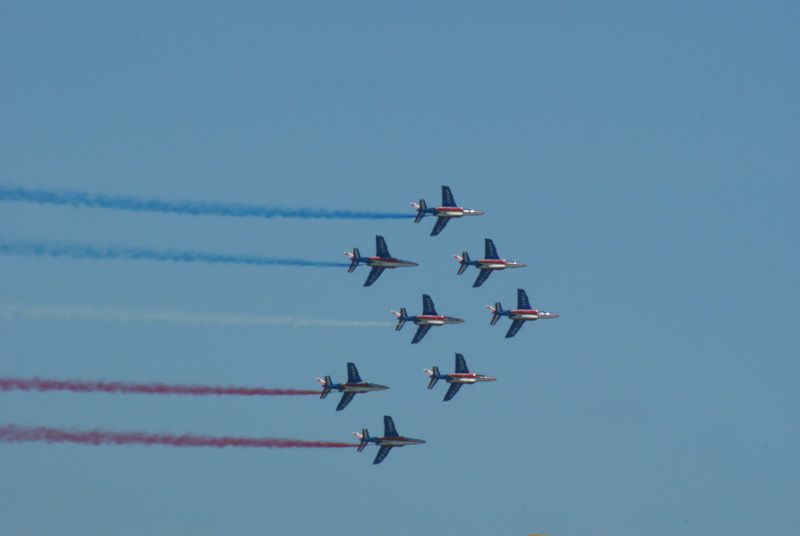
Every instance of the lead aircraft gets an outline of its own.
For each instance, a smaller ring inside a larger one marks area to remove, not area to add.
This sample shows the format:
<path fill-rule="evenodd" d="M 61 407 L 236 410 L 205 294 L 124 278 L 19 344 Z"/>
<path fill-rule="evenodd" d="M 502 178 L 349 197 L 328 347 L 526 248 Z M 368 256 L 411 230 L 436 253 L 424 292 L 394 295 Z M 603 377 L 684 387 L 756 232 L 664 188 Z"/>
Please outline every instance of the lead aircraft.
<path fill-rule="evenodd" d="M 479 382 L 496 381 L 495 377 L 470 372 L 462 354 L 456 352 L 455 357 L 455 374 L 440 374 L 437 365 L 430 369 L 424 369 L 425 373 L 431 378 L 428 385 L 428 389 L 432 389 L 439 380 L 443 380 L 451 384 L 442 401 L 450 401 L 457 393 L 463 384 L 473 384 Z"/>
<path fill-rule="evenodd" d="M 323 399 L 333 390 L 344 393 L 336 408 L 336 412 L 344 409 L 350 402 L 356 394 L 366 392 L 384 390 L 389 389 L 389 387 L 373 383 L 363 382 L 354 363 L 348 361 L 347 365 L 348 377 L 347 382 L 335 384 L 332 381 L 331 376 L 326 376 L 323 378 L 315 378 L 323 387 L 320 398 Z"/>
<path fill-rule="evenodd" d="M 462 275 L 468 266 L 474 266 L 479 269 L 479 273 L 472 287 L 479 287 L 486 281 L 493 271 L 509 268 L 517 268 L 526 267 L 527 264 L 501 259 L 498 254 L 493 241 L 487 238 L 485 241 L 485 258 L 473 261 L 471 261 L 468 253 L 464 251 L 461 256 L 455 254 L 454 257 L 459 263 L 458 275 Z"/>
<path fill-rule="evenodd" d="M 411 342 L 413 344 L 420 342 L 429 330 L 431 326 L 439 326 L 447 324 L 457 324 L 464 323 L 464 320 L 458 318 L 440 315 L 436 311 L 433 301 L 429 295 L 423 293 L 423 315 L 408 316 L 405 308 L 401 308 L 400 311 L 391 311 L 398 319 L 395 329 L 399 331 L 408 320 L 419 326 Z"/>
<path fill-rule="evenodd" d="M 526 321 L 533 321 L 541 319 L 559 318 L 559 314 L 536 310 L 531 308 L 527 294 L 523 289 L 518 289 L 518 305 L 517 309 L 506 311 L 503 310 L 499 301 L 494 306 L 488 305 L 486 306 L 492 313 L 491 325 L 495 325 L 501 316 L 507 316 L 512 319 L 512 323 L 504 338 L 513 338 Z"/>
<path fill-rule="evenodd" d="M 471 216 L 484 215 L 483 211 L 460 207 L 456 204 L 452 192 L 448 186 L 442 186 L 442 206 L 428 208 L 424 199 L 420 199 L 418 203 L 411 203 L 411 206 L 416 209 L 417 213 L 414 222 L 418 223 L 427 215 L 431 215 L 437 217 L 437 221 L 432 230 L 429 236 L 436 236 L 442 231 L 451 218 L 459 218 L 465 216 Z"/>
<path fill-rule="evenodd" d="M 414 262 L 398 259 L 391 256 L 383 236 L 376 235 L 376 256 L 372 257 L 361 257 L 358 248 L 354 248 L 351 252 L 345 252 L 345 255 L 351 259 L 351 263 L 347 270 L 352 273 L 361 262 L 372 268 L 363 286 L 366 287 L 370 286 L 375 282 L 385 269 L 392 269 L 400 267 L 414 267 L 419 265 Z"/>
<path fill-rule="evenodd" d="M 365 427 L 361 432 L 352 434 L 359 439 L 358 452 L 363 451 L 367 444 L 372 443 L 380 447 L 372 464 L 379 464 L 384 460 L 393 447 L 401 447 L 407 445 L 425 444 L 424 440 L 401 436 L 398 434 L 391 416 L 384 416 L 384 437 L 370 437 L 368 431 Z"/>

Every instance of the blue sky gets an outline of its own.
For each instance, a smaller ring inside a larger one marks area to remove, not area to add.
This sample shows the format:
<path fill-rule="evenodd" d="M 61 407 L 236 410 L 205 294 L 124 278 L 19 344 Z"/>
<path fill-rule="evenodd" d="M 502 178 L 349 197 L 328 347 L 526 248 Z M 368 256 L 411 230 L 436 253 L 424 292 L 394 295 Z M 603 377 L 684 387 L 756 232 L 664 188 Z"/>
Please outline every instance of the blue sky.
<path fill-rule="evenodd" d="M 3 256 L 0 260 L 0 304 L 392 321 L 389 308 L 419 312 L 422 292 L 431 293 L 441 312 L 466 319 L 466 324 L 433 330 L 420 345 L 411 346 L 412 329 L 214 326 L 52 319 L 0 318 L 2 375 L 308 388 L 324 373 L 342 380 L 347 360 L 356 361 L 365 379 L 392 386 L 391 390 L 357 397 L 345 412 L 334 413 L 335 401 L 307 398 L 271 400 L 1 393 L 0 423 L 341 440 L 365 426 L 377 433 L 384 413 L 393 415 L 400 432 L 428 440 L 426 445 L 395 450 L 381 466 L 370 465 L 374 452 L 225 450 L 18 444 L 0 446 L 0 513 L 6 533 L 306 534 L 363 529 L 382 534 L 474 534 L 625 535 L 788 534 L 800 521 L 796 506 L 800 495 L 797 362 L 798 237 L 798 9 L 795 3 L 473 3 L 299 3 L 53 3 L 5 2 L 0 7 L 0 157 L 1 184 L 186 200 L 400 211 L 420 197 L 436 202 L 441 184 L 450 184 L 459 203 L 486 211 L 486 216 L 451 223 L 439 238 L 428 237 L 432 222 L 279 220 L 198 217 L 0 203 L 0 238 L 101 244 L 340 261 L 352 246 L 371 253 L 375 234 L 384 234 L 392 253 L 421 265 L 385 274 L 372 288 L 364 289 L 365 269 L 267 267 Z M 486 303 L 512 304 L 517 287 L 526 288 L 535 306 L 561 313 L 561 319 L 525 326 L 514 340 L 503 340 L 506 325 L 490 327 Z M 528 268 L 494 275 L 481 289 L 470 288 L 475 273 L 458 277 L 452 253 L 480 253 L 485 236 L 494 239 L 501 255 L 530 264 Z M 452 370 L 454 352 L 463 352 L 471 369 L 498 377 L 498 382 L 465 388 L 448 404 L 426 389 L 425 366 Z"/>

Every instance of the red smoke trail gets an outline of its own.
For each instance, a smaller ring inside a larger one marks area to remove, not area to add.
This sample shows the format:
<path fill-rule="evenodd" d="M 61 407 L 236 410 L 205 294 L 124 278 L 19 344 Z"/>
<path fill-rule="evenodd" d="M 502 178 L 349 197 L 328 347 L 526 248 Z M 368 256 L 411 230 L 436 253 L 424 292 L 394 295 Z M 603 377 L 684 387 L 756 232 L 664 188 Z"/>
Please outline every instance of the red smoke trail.
<path fill-rule="evenodd" d="M 46 427 L 27 427 L 12 425 L 0 425 L 0 442 L 25 442 L 70 443 L 90 445 L 163 445 L 177 447 L 214 447 L 219 448 L 230 447 L 265 448 L 352 448 L 359 445 L 349 443 L 267 438 L 219 437 L 192 435 L 155 434 L 140 432 L 118 432 L 102 430 L 70 430 Z"/>
<path fill-rule="evenodd" d="M 85 381 L 77 380 L 51 380 L 36 378 L 31 379 L 11 378 L 0 378 L 0 391 L 60 391 L 138 394 L 187 395 L 201 396 L 206 395 L 274 396 L 309 395 L 320 395 L 319 390 L 277 389 L 211 386 L 191 385 L 173 385 L 158 383 L 141 384 L 124 382 Z"/>

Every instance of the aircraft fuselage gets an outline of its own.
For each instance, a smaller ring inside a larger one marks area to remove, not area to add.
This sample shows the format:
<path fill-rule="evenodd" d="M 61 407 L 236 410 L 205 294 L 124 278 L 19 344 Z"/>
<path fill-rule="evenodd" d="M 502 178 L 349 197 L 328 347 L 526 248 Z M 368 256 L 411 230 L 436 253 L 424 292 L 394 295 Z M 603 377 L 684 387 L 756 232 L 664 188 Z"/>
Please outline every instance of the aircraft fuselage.
<path fill-rule="evenodd" d="M 366 265 L 373 267 L 389 268 L 391 269 L 401 267 L 414 267 L 419 265 L 417 263 L 394 258 L 384 257 L 369 257 L 366 261 Z"/>
<path fill-rule="evenodd" d="M 478 382 L 489 381 L 496 381 L 496 378 L 476 373 L 453 373 L 455 374 L 450 374 L 445 377 L 445 382 L 450 383 L 473 384 Z"/>
<path fill-rule="evenodd" d="M 439 315 L 419 315 L 413 318 L 413 322 L 418 325 L 425 325 L 438 326 L 448 324 L 454 324 L 463 323 L 464 321 L 458 318 Z"/>
<path fill-rule="evenodd" d="M 399 447 L 407 445 L 414 445 L 427 443 L 424 440 L 401 436 L 387 436 L 385 437 L 377 437 L 375 443 L 380 446 L 384 446 Z"/>
<path fill-rule="evenodd" d="M 361 382 L 359 383 L 343 383 L 332 386 L 331 388 L 341 392 L 347 392 L 358 393 L 374 391 L 385 390 L 389 388 L 382 385 L 365 382 Z"/>
<path fill-rule="evenodd" d="M 479 210 L 469 209 L 461 207 L 434 207 L 434 216 L 440 217 L 457 218 L 465 216 L 475 216 L 484 214 L 484 212 Z"/>
<path fill-rule="evenodd" d="M 510 310 L 508 315 L 511 319 L 518 320 L 534 321 L 540 319 L 558 318 L 559 314 L 535 310 L 515 309 L 517 310 Z"/>
<path fill-rule="evenodd" d="M 475 261 L 475 267 L 481 270 L 502 270 L 508 268 L 517 268 L 526 267 L 526 264 L 513 261 L 508 261 L 504 259 L 483 259 Z"/>

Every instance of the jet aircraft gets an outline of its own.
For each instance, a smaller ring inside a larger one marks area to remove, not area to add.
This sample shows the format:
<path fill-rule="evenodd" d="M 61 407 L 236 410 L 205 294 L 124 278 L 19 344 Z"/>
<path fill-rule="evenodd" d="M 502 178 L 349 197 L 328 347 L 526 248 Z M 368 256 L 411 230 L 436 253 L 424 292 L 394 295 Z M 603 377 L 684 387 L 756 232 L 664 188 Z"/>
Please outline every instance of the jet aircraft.
<path fill-rule="evenodd" d="M 382 274 L 385 269 L 392 269 L 400 267 L 411 267 L 418 266 L 417 263 L 403 260 L 392 257 L 389 252 L 384 238 L 380 235 L 376 235 L 376 256 L 372 257 L 361 257 L 358 248 L 354 248 L 352 252 L 345 252 L 345 255 L 351 259 L 351 263 L 347 270 L 352 273 L 361 262 L 372 268 L 363 286 L 367 287 L 372 285 L 378 278 Z"/>
<path fill-rule="evenodd" d="M 437 365 L 432 368 L 423 370 L 431 378 L 428 385 L 428 389 L 432 389 L 439 380 L 443 380 L 451 384 L 442 401 L 450 401 L 457 393 L 463 384 L 473 384 L 478 382 L 495 381 L 495 377 L 470 372 L 462 354 L 456 352 L 455 357 L 455 374 L 440 374 Z"/>
<path fill-rule="evenodd" d="M 483 211 L 464 208 L 458 206 L 454 200 L 453 194 L 448 186 L 442 186 L 442 206 L 428 208 L 424 199 L 420 199 L 418 203 L 411 203 L 411 206 L 416 209 L 417 213 L 415 219 L 415 223 L 419 223 L 425 215 L 431 215 L 437 217 L 437 221 L 432 230 L 429 236 L 436 236 L 442 231 L 451 218 L 459 218 L 465 216 L 475 216 L 484 214 Z"/>
<path fill-rule="evenodd" d="M 413 344 L 420 342 L 429 330 L 431 326 L 439 326 L 447 324 L 457 324 L 464 323 L 464 320 L 458 318 L 440 315 L 436 311 L 433 301 L 429 295 L 423 293 L 423 314 L 415 316 L 408 316 L 405 308 L 401 308 L 399 312 L 395 311 L 390 311 L 399 319 L 395 329 L 400 330 L 408 320 L 419 326 L 411 342 Z"/>
<path fill-rule="evenodd" d="M 503 310 L 501 305 L 498 301 L 494 306 L 488 305 L 486 306 L 493 314 L 490 324 L 495 325 L 501 316 L 507 316 L 512 319 L 512 323 L 504 338 L 513 338 L 526 321 L 534 321 L 540 319 L 558 318 L 560 314 L 536 310 L 531 308 L 527 294 L 523 289 L 518 289 L 518 304 L 517 309 L 506 311 Z"/>
<path fill-rule="evenodd" d="M 479 269 L 479 273 L 472 287 L 479 287 L 486 281 L 493 271 L 509 268 L 517 268 L 526 267 L 527 264 L 501 259 L 498 255 L 494 244 L 492 240 L 487 238 L 485 241 L 485 258 L 479 260 L 471 261 L 468 253 L 464 251 L 461 256 L 455 254 L 454 257 L 459 263 L 458 275 L 462 275 L 468 266 L 474 266 Z"/>
<path fill-rule="evenodd" d="M 365 427 L 361 433 L 353 433 L 359 439 L 358 452 L 363 451 L 367 444 L 373 443 L 380 448 L 372 464 L 379 464 L 385 459 L 389 452 L 394 447 L 401 447 L 407 445 L 425 444 L 424 440 L 401 436 L 398 434 L 391 416 L 384 416 L 384 437 L 370 437 L 368 431 Z"/>
<path fill-rule="evenodd" d="M 347 365 L 348 377 L 347 382 L 335 384 L 331 381 L 331 376 L 326 376 L 323 378 L 316 378 L 316 381 L 322 385 L 323 389 L 320 398 L 323 399 L 333 390 L 344 393 L 336 408 L 336 412 L 344 409 L 350 402 L 356 394 L 373 391 L 385 390 L 390 387 L 371 383 L 363 382 L 354 363 L 348 361 Z"/>

